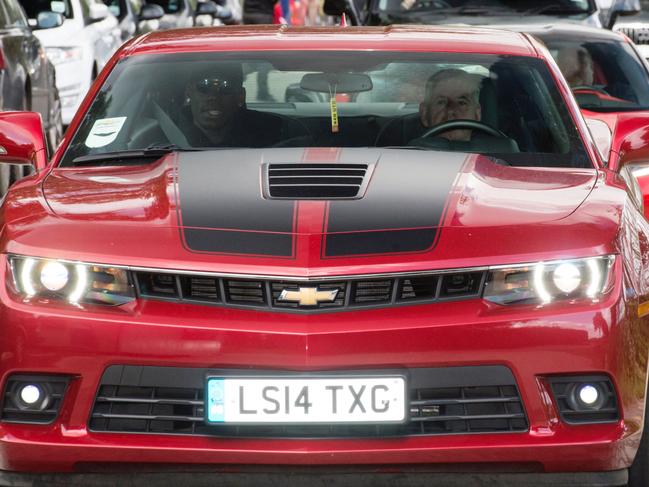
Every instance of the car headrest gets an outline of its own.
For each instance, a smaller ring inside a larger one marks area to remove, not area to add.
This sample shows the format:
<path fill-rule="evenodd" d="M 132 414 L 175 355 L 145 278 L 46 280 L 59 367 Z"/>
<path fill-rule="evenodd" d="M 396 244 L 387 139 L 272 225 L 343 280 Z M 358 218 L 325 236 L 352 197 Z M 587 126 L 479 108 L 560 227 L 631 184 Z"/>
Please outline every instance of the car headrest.
<path fill-rule="evenodd" d="M 486 77 L 481 81 L 481 86 L 479 99 L 481 108 L 481 121 L 486 124 L 494 128 L 499 128 L 498 119 L 498 104 L 496 91 L 493 82 L 490 78 Z"/>

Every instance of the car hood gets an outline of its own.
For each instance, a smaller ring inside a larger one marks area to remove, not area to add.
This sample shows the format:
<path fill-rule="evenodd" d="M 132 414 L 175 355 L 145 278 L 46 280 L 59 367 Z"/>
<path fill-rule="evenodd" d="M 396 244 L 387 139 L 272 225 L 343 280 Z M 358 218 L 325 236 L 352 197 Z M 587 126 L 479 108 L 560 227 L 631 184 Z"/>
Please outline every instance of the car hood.
<path fill-rule="evenodd" d="M 75 38 L 83 29 L 83 24 L 78 23 L 75 19 L 66 19 L 61 26 L 49 29 L 34 30 L 34 33 L 40 41 L 44 47 L 56 46 L 54 47 L 61 46 L 78 45 L 81 39 Z"/>
<path fill-rule="evenodd" d="M 559 224 L 576 211 L 594 187 L 598 177 L 595 169 L 551 169 L 511 167 L 483 156 L 429 151 L 386 149 L 245 149 L 171 154 L 150 165 L 56 169 L 45 179 L 42 187 L 49 211 L 17 226 L 13 244 L 18 253 L 43 253 L 30 247 L 52 241 L 52 230 L 61 249 L 61 258 L 91 253 L 87 258 L 100 263 L 113 253 L 123 264 L 141 264 L 173 260 L 172 266 L 211 268 L 245 271 L 249 266 L 257 272 L 267 264 L 270 273 L 279 265 L 284 273 L 337 272 L 343 264 L 349 272 L 369 271 L 372 264 L 407 264 L 412 267 L 456 265 L 468 255 L 478 263 L 486 256 L 534 253 L 558 247 L 569 253 L 576 246 L 588 246 L 605 238 L 599 233 L 582 233 L 572 224 Z M 340 165 L 359 164 L 368 165 L 363 195 L 354 199 L 311 200 L 273 199 L 264 196 L 265 171 L 274 164 L 294 164 L 302 166 L 310 163 Z M 546 239 L 550 227 L 557 227 L 555 240 Z M 580 244 L 579 238 L 592 239 Z"/>

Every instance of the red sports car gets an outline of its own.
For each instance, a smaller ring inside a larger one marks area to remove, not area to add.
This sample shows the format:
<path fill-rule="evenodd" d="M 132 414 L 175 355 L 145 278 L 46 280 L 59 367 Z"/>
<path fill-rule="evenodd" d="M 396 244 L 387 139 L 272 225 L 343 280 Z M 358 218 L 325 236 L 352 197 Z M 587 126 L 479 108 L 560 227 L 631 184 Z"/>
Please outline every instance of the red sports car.
<path fill-rule="evenodd" d="M 0 207 L 2 257 L 0 302 L 1 344 L 0 483 L 90 485 L 94 482 L 202 485 L 434 485 L 649 486 L 649 439 L 646 410 L 649 339 L 649 226 L 643 216 L 643 201 L 633 171 L 649 143 L 627 124 L 593 138 L 568 86 L 544 46 L 527 34 L 459 27 L 293 28 L 267 26 L 171 31 L 145 35 L 126 44 L 98 78 L 52 161 L 47 163 L 40 119 L 33 113 L 0 113 L 0 161 L 33 163 L 38 173 L 13 186 Z M 620 170 L 607 169 L 601 158 L 612 143 Z"/>

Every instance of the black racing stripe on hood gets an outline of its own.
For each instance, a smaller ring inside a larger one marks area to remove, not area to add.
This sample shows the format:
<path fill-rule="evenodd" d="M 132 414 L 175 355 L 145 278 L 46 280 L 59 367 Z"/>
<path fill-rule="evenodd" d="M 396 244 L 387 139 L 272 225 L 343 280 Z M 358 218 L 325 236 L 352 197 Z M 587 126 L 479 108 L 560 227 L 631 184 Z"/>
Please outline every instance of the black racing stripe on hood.
<path fill-rule="evenodd" d="M 405 230 L 386 231 L 343 234 L 328 237 L 326 250 L 329 257 L 340 256 L 374 254 L 388 254 L 408 252 L 429 248 L 435 239 L 437 229 Z"/>
<path fill-rule="evenodd" d="M 260 166 L 257 151 L 238 151 L 234 150 L 208 153 L 182 153 L 178 155 L 177 181 L 176 188 L 182 236 L 186 246 L 190 251 L 201 252 L 286 257 L 294 256 L 294 236 L 296 221 L 296 202 L 292 201 L 263 199 L 260 188 Z"/>
<path fill-rule="evenodd" d="M 411 152 L 406 162 L 386 152 L 378 162 L 364 198 L 359 200 L 330 202 L 326 218 L 323 247 L 323 258 L 357 255 L 370 255 L 427 251 L 433 247 L 438 239 L 450 192 L 467 156 L 463 154 L 432 152 Z M 397 156 L 403 158 L 403 152 Z"/>
<path fill-rule="evenodd" d="M 264 233 L 198 229 L 184 229 L 184 233 L 186 245 L 191 249 L 198 252 L 214 252 L 217 248 L 219 253 L 291 257 L 293 253 L 293 236 L 285 234 L 274 234 Z"/>

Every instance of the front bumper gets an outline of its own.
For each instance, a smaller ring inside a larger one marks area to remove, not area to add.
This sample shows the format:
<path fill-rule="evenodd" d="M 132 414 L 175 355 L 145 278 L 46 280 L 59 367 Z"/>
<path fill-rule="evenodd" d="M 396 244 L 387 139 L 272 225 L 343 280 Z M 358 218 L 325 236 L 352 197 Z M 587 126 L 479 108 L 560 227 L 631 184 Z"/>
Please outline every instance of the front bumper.
<path fill-rule="evenodd" d="M 3 388 L 12 374 L 59 374 L 73 377 L 56 421 L 47 425 L 0 423 L 0 469 L 9 472 L 67 472 L 122 471 L 126 465 L 150 471 L 223 468 L 239 471 L 246 465 L 277 465 L 364 468 L 389 465 L 402 472 L 425 468 L 432 468 L 435 475 L 466 472 L 488 476 L 501 473 L 534 474 L 560 473 L 577 485 L 573 472 L 603 475 L 602 485 L 616 485 L 632 462 L 640 439 L 644 408 L 647 330 L 633 302 L 622 303 L 621 282 L 617 282 L 604 302 L 579 305 L 558 304 L 542 309 L 503 308 L 478 300 L 308 315 L 235 309 L 144 300 L 127 307 L 79 309 L 61 305 L 31 305 L 15 301 L 6 288 L 0 291 L 0 317 L 4 339 L 0 344 Z M 111 365 L 197 369 L 245 369 L 293 371 L 318 371 L 501 366 L 513 372 L 530 428 L 525 432 L 413 436 L 382 438 L 255 438 L 99 432 L 90 429 L 91 414 L 102 376 Z M 546 382 L 547 377 L 567 374 L 603 374 L 609 376 L 616 387 L 622 420 L 609 424 L 569 425 L 561 421 Z"/>

